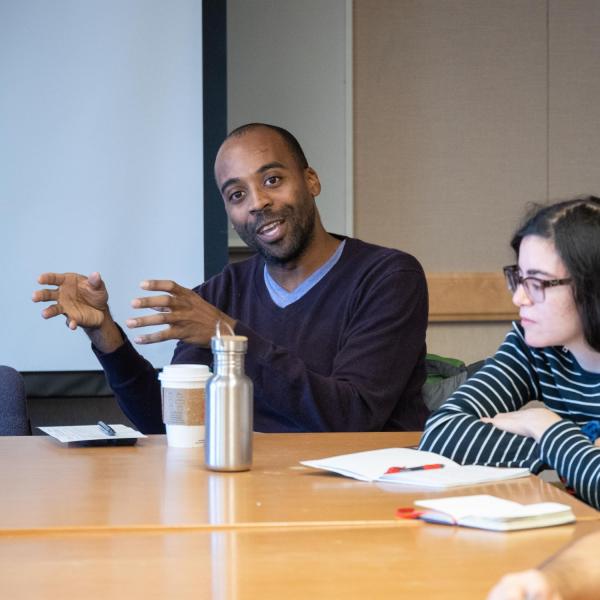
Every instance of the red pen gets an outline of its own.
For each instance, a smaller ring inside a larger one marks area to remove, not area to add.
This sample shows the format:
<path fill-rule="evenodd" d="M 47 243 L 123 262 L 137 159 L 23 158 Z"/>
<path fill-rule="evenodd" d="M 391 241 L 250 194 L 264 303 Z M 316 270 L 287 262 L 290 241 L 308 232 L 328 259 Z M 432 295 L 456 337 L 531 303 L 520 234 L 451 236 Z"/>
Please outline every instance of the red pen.
<path fill-rule="evenodd" d="M 391 474 L 408 471 L 412 471 L 427 470 L 444 468 L 445 464 L 436 463 L 432 464 L 428 464 L 419 466 L 411 467 L 401 467 L 395 466 L 389 467 L 385 474 Z"/>
<path fill-rule="evenodd" d="M 402 519 L 417 519 L 422 516 L 426 512 L 423 510 L 419 510 L 413 507 L 401 507 L 396 510 L 396 517 Z"/>

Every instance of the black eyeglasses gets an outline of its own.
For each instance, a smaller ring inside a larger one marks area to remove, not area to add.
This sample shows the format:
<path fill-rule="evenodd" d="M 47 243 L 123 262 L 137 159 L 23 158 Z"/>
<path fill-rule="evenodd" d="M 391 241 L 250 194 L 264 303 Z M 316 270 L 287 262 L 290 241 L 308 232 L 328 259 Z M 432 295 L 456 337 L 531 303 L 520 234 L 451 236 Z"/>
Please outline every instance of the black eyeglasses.
<path fill-rule="evenodd" d="M 503 271 L 508 288 L 514 295 L 519 285 L 523 285 L 525 291 L 530 300 L 537 303 L 542 303 L 545 299 L 545 288 L 554 287 L 568 284 L 573 280 L 570 278 L 548 280 L 544 280 L 534 277 L 527 277 L 523 278 L 520 274 L 518 265 L 512 265 L 503 267 Z"/>

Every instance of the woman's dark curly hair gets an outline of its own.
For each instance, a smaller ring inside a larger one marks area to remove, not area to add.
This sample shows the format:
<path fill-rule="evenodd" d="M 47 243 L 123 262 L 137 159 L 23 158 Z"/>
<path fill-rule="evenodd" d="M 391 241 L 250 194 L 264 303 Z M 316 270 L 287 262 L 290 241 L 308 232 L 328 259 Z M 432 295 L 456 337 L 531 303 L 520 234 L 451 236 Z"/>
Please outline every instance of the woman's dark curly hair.
<path fill-rule="evenodd" d="M 600 198 L 593 196 L 575 199 L 536 208 L 514 235 L 510 243 L 518 256 L 521 242 L 525 236 L 535 235 L 552 240 L 572 279 L 571 284 L 577 309 L 580 316 L 586 341 L 595 350 L 600 352 Z"/>

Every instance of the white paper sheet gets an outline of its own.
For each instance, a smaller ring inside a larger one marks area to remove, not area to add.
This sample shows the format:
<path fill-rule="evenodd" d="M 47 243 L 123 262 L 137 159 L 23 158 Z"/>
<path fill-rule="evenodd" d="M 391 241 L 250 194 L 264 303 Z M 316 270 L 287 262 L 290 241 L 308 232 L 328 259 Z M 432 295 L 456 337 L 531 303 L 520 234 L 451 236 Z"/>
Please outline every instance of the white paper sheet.
<path fill-rule="evenodd" d="M 51 436 L 64 443 L 77 442 L 82 442 L 96 440 L 109 440 L 139 438 L 147 437 L 140 432 L 122 424 L 109 424 L 116 431 L 114 436 L 108 435 L 102 431 L 98 425 L 66 426 L 37 427 L 42 431 Z"/>

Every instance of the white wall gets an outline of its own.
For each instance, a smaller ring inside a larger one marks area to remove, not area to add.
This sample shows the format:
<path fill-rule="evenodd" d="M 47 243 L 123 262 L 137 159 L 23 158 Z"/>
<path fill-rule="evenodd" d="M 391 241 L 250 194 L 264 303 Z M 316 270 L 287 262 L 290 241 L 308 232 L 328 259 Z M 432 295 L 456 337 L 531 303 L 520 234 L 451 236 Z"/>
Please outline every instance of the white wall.
<path fill-rule="evenodd" d="M 343 0 L 227 0 L 228 56 L 228 125 L 230 130 L 244 123 L 256 121 L 279 125 L 294 133 L 303 147 L 309 162 L 319 173 L 323 189 L 317 203 L 326 228 L 332 232 L 351 235 L 353 230 L 352 197 L 351 1 Z M 244 245 L 231 229 L 230 245 Z"/>
<path fill-rule="evenodd" d="M 41 305 L 29 301 L 39 273 L 46 271 L 100 271 L 108 282 L 113 312 L 120 322 L 133 313 L 128 302 L 139 293 L 138 282 L 146 278 L 172 278 L 189 287 L 203 280 L 202 132 L 202 0 L 52 0 L 3 0 L 0 4 L 0 233 L 2 264 L 0 362 L 24 370 L 45 370 L 98 368 L 83 332 L 69 333 L 62 317 L 45 322 L 39 316 Z M 143 348 L 155 367 L 169 362 L 174 343 Z"/>

